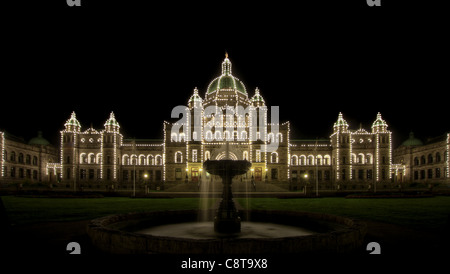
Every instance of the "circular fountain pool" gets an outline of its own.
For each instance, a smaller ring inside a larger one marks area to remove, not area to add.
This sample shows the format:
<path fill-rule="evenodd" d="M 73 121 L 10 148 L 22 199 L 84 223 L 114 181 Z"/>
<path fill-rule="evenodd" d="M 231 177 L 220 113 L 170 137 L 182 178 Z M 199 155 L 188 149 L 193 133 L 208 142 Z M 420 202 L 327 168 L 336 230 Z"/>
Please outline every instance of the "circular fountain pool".
<path fill-rule="evenodd" d="M 185 223 L 170 224 L 152 227 L 141 230 L 135 231 L 136 233 L 156 236 L 181 238 L 200 239 L 216 239 L 235 238 L 233 239 L 270 238 L 297 237 L 315 234 L 317 232 L 303 228 L 272 223 L 256 222 L 242 222 L 241 227 L 241 232 L 229 234 L 219 233 L 214 231 L 214 224 L 211 222 L 187 222 Z"/>
<path fill-rule="evenodd" d="M 93 220 L 88 226 L 88 233 L 94 245 L 105 252 L 116 254 L 247 254 L 294 253 L 342 253 L 351 252 L 360 247 L 363 241 L 366 230 L 365 224 L 351 219 L 332 215 L 304 212 L 278 211 L 239 211 L 243 221 L 241 232 L 230 234 L 222 234 L 214 231 L 212 219 L 215 211 L 201 212 L 194 210 L 184 210 L 182 211 L 164 211 L 113 215 Z M 209 216 L 206 222 L 197 222 L 200 216 Z"/>

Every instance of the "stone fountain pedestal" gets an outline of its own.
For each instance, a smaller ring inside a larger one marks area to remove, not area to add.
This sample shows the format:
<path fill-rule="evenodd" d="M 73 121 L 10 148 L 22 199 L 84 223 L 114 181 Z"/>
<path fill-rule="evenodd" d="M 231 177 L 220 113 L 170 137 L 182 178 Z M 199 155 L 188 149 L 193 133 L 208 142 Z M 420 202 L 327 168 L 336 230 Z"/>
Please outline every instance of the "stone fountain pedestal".
<path fill-rule="evenodd" d="M 214 228 L 217 233 L 237 233 L 241 231 L 241 219 L 236 208 L 233 198 L 231 187 L 233 176 L 245 174 L 251 166 L 251 162 L 244 160 L 206 160 L 203 165 L 204 169 L 211 174 L 220 176 L 222 180 L 223 185 L 222 200 L 216 213 L 214 220 Z"/>

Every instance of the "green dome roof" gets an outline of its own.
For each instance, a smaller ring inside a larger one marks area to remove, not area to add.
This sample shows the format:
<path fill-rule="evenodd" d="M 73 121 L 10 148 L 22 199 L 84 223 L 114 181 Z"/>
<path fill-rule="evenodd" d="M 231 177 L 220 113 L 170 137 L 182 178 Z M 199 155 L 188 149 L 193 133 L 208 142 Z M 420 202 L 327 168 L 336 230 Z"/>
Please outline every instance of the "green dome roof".
<path fill-rule="evenodd" d="M 239 79 L 232 75 L 231 64 L 227 54 L 226 57 L 222 63 L 222 74 L 218 77 L 213 80 L 209 85 L 207 89 L 207 94 L 210 94 L 219 90 L 235 90 L 240 92 L 245 95 L 247 95 L 246 89 L 244 84 Z"/>
<path fill-rule="evenodd" d="M 410 131 L 409 138 L 402 143 L 401 146 L 422 146 L 423 144 L 423 142 L 421 140 L 414 137 L 414 133 Z"/>
<path fill-rule="evenodd" d="M 42 145 L 47 146 L 45 145 L 50 145 L 50 142 L 45 139 L 42 135 L 42 131 L 38 131 L 38 136 L 31 139 L 28 143 L 30 145 Z"/>

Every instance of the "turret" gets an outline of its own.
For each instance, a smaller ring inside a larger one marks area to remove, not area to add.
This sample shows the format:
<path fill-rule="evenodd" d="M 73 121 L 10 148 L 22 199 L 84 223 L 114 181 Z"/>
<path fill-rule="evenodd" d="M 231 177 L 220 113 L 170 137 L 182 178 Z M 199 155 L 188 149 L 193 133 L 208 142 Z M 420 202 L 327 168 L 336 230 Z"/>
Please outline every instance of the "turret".
<path fill-rule="evenodd" d="M 387 124 L 382 118 L 380 113 L 378 111 L 377 117 L 372 126 L 372 133 L 387 133 L 387 129 L 388 125 Z"/>
<path fill-rule="evenodd" d="M 338 118 L 338 119 L 334 124 L 334 133 L 338 132 L 343 133 L 348 131 L 348 128 L 349 126 L 346 120 L 343 119 L 343 116 L 341 112 L 340 111 Z"/>
<path fill-rule="evenodd" d="M 77 120 L 75 112 L 72 112 L 71 117 L 66 121 L 65 126 L 65 131 L 68 132 L 80 132 L 81 126 L 78 120 Z"/>
<path fill-rule="evenodd" d="M 113 112 L 111 112 L 110 115 L 109 119 L 105 122 L 104 127 L 105 125 L 105 130 L 108 132 L 114 132 L 118 133 L 120 128 L 120 126 L 115 117 Z"/>

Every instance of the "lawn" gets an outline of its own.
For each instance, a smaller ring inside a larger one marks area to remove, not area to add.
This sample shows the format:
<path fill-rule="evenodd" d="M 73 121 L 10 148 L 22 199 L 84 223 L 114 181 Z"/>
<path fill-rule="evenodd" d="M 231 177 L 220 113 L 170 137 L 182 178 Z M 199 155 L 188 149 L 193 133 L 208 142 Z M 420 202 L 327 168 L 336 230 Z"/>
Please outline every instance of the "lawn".
<path fill-rule="evenodd" d="M 90 219 L 113 214 L 148 211 L 169 210 L 198 209 L 201 207 L 207 207 L 213 205 L 214 199 L 187 198 L 165 199 L 164 198 L 158 199 L 133 198 L 123 197 L 87 198 L 31 198 L 25 197 L 3 196 L 2 199 L 9 218 L 12 223 L 17 225 L 30 223 L 54 221 L 72 221 Z"/>
<path fill-rule="evenodd" d="M 316 212 L 332 214 L 367 220 L 378 221 L 410 227 L 414 229 L 442 229 L 449 222 L 450 206 L 450 197 L 439 196 L 431 198 L 409 198 L 399 199 L 395 198 L 377 199 L 314 198 L 298 199 L 256 198 L 246 199 L 242 198 L 236 199 L 242 207 L 252 209 L 283 210 L 292 210 Z M 206 208 L 216 204 L 216 199 L 188 198 L 160 199 L 131 198 L 123 197 L 89 198 L 32 198 L 8 196 L 3 196 L 2 199 L 11 222 L 15 224 L 22 224 L 52 221 L 70 221 L 91 219 L 112 214 L 158 210 L 173 210 Z"/>
<path fill-rule="evenodd" d="M 332 198 L 306 199 L 279 199 L 273 198 L 243 199 L 238 199 L 238 201 L 243 207 L 251 209 L 278 210 L 292 210 L 316 212 L 338 215 L 367 220 L 378 221 L 405 226 L 415 229 L 440 229 L 449 223 L 450 207 L 450 197 L 446 196 L 438 196 L 430 198 L 413 198 L 359 199 Z"/>

